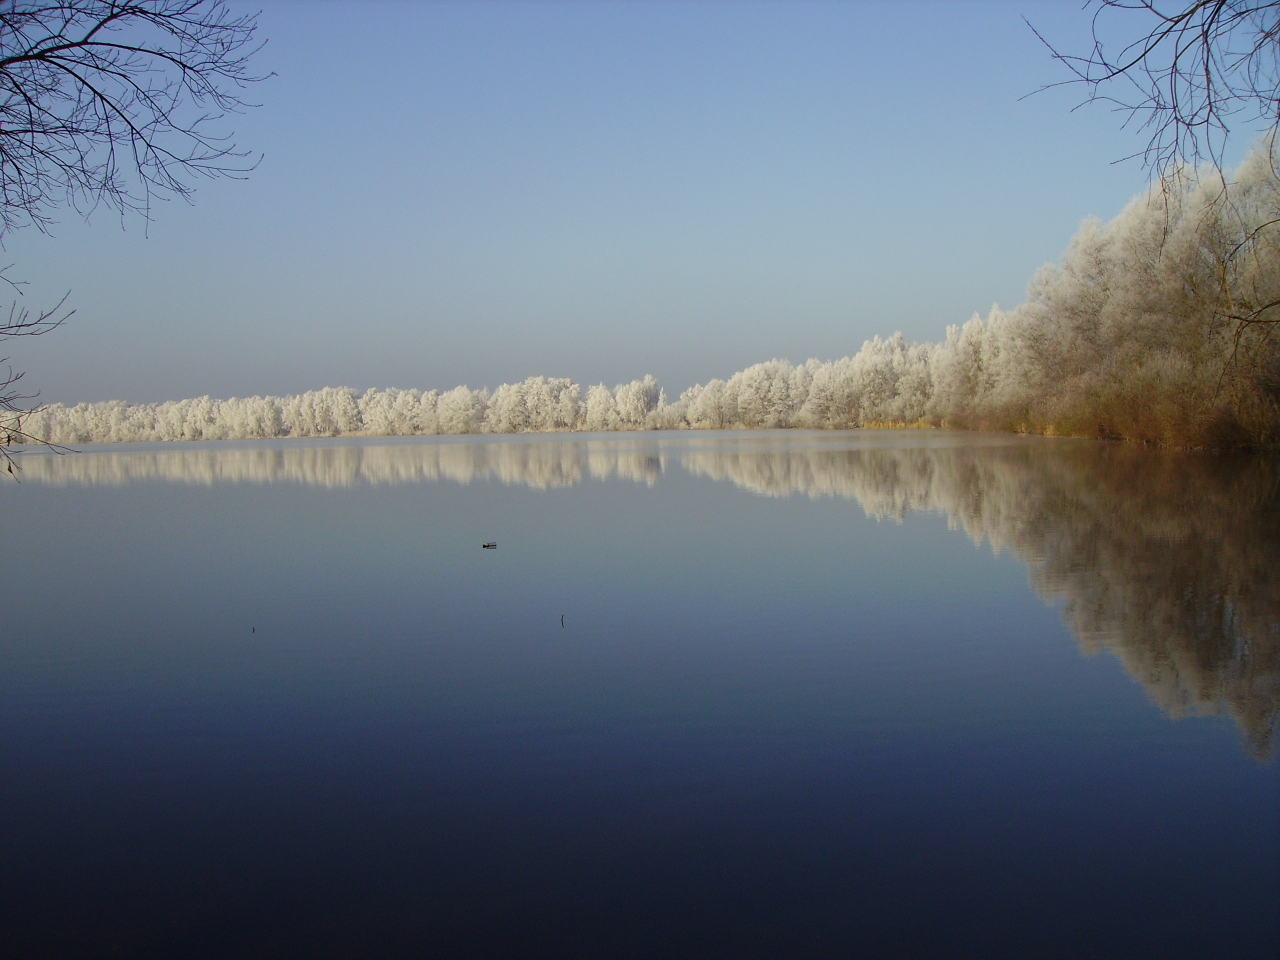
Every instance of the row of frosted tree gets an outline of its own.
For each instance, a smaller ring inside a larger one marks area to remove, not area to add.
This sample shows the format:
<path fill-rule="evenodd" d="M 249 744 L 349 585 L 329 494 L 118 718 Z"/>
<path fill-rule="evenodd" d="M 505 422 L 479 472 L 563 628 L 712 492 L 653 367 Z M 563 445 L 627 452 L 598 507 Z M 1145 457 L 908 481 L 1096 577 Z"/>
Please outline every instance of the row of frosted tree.
<path fill-rule="evenodd" d="M 448 391 L 323 389 L 289 397 L 201 398 L 155 404 L 98 403 L 48 406 L 26 417 L 26 433 L 57 443 L 337 436 L 752 428 L 846 428 L 894 425 L 942 426 L 1126 439 L 1175 446 L 1274 446 L 1280 443 L 1280 162 L 1274 142 L 1257 147 L 1229 178 L 1215 169 L 1177 171 L 1130 203 L 1111 223 L 1086 220 L 1059 264 L 1046 266 L 1030 282 L 1026 303 L 948 328 L 942 343 L 908 344 L 901 335 L 867 341 L 854 357 L 796 365 L 776 359 L 687 390 L 672 403 L 652 376 L 608 389 L 544 376 L 480 391 L 461 386 Z"/>
<path fill-rule="evenodd" d="M 613 388 L 597 385 L 585 390 L 568 379 L 536 377 L 490 391 L 462 386 L 446 392 L 397 389 L 326 388 L 288 397 L 260 396 L 221 400 L 207 397 L 151 404 L 130 404 L 120 401 L 46 406 L 26 417 L 25 432 L 57 444 L 364 435 L 380 436 L 711 428 L 846 427 L 925 422 L 937 349 L 932 345 L 909 345 L 897 334 L 888 340 L 870 340 L 856 356 L 828 363 L 812 360 L 800 367 L 780 360 L 757 364 L 728 378 L 691 388 L 672 404 L 652 376 Z"/>

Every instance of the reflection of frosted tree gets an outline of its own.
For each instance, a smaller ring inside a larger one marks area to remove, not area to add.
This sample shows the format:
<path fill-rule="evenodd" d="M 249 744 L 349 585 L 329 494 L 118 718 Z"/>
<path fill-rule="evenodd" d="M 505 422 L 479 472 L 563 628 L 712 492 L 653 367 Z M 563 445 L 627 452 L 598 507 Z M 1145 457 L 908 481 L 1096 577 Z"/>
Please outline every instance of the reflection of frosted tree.
<path fill-rule="evenodd" d="M 1015 443 L 976 448 L 962 445 L 794 453 L 710 452 L 683 458 L 690 470 L 772 496 L 795 494 L 856 498 L 870 516 L 900 519 L 910 510 L 938 510 L 977 542 L 1008 550 L 1028 565 L 1033 586 L 1045 600 L 1061 602 L 1063 618 L 1085 651 L 1112 650 L 1159 704 L 1173 715 L 1226 713 L 1234 719 L 1257 757 L 1273 756 L 1280 722 L 1280 594 L 1273 582 L 1280 565 L 1280 464 L 1272 458 L 1162 452 L 1088 443 L 1047 446 Z"/>
<path fill-rule="evenodd" d="M 975 541 L 1010 551 L 1028 566 L 1032 584 L 1044 600 L 1061 603 L 1063 618 L 1085 651 L 1112 650 L 1162 707 L 1172 714 L 1229 713 L 1258 757 L 1274 753 L 1280 712 L 1280 593 L 1273 584 L 1280 562 L 1280 462 L 1270 458 L 1151 451 L 1110 444 L 989 437 L 979 445 L 947 434 L 865 434 L 858 443 L 827 447 L 782 439 L 796 434 L 741 434 L 706 445 L 689 438 L 520 442 L 430 442 L 342 445 L 256 445 L 219 448 L 180 446 L 123 453 L 108 449 L 77 457 L 29 456 L 25 478 L 55 484 L 117 484 L 138 481 L 301 483 L 340 487 L 360 483 L 472 482 L 486 479 L 544 489 L 613 477 L 653 484 L 671 461 L 696 474 L 769 496 L 833 497 L 858 501 L 869 516 L 898 520 L 914 509 L 940 512 Z"/>
<path fill-rule="evenodd" d="M 647 447 L 640 448 L 618 443 L 512 443 L 422 442 L 410 444 L 259 445 L 218 448 L 181 446 L 121 452 L 110 448 L 76 457 L 29 456 L 23 479 L 55 485 L 117 485 L 156 481 L 208 485 L 219 483 L 302 484 L 327 487 L 345 487 L 360 484 L 395 484 L 449 481 L 465 484 L 488 480 L 540 489 L 574 486 L 586 477 L 598 479 L 620 478 L 653 485 L 662 473 L 662 457 Z"/>
<path fill-rule="evenodd" d="M 1070 492 L 1073 521 L 1033 535 L 1044 559 L 1032 564 L 1032 581 L 1042 596 L 1063 600 L 1063 617 L 1086 651 L 1112 649 L 1160 705 L 1175 715 L 1226 712 L 1236 720 L 1255 754 L 1266 757 L 1274 753 L 1280 709 L 1280 594 L 1273 582 L 1280 563 L 1280 476 L 1272 459 L 1227 463 L 1172 457 L 1155 457 L 1155 466 L 1112 453 L 1105 469 L 1088 471 L 1105 482 L 1095 487 L 1079 482 Z"/>

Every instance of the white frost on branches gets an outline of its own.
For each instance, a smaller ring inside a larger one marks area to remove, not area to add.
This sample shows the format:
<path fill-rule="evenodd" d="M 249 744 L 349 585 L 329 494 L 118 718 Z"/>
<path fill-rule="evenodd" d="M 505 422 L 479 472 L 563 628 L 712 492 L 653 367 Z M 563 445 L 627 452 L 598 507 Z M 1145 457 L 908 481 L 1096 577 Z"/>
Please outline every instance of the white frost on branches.
<path fill-rule="evenodd" d="M 1181 170 L 1149 188 L 1110 223 L 1086 220 L 1060 263 L 1041 268 L 1029 285 L 1026 303 L 948 328 L 941 344 L 908 344 L 901 334 L 868 340 L 851 358 L 794 365 L 778 358 L 690 388 L 671 404 L 653 376 L 612 388 L 538 376 L 491 391 L 459 386 L 447 392 L 329 388 L 288 397 L 202 398 L 154 404 L 98 403 L 51 405 L 25 416 L 26 434 L 58 444 L 365 435 L 497 434 L 538 432 L 679 429 L 800 428 L 834 429 L 892 425 L 947 426 L 1082 436 L 1120 437 L 1156 444 L 1195 446 L 1272 446 L 1280 444 L 1280 182 L 1275 144 L 1263 143 L 1229 179 L 1215 169 Z"/>

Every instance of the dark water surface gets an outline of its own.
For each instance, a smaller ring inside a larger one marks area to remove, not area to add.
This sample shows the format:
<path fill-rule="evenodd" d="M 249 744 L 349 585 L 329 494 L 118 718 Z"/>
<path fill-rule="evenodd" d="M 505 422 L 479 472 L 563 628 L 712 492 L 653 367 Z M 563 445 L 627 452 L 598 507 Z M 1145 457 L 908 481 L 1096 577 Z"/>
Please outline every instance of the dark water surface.
<path fill-rule="evenodd" d="M 0 919 L 5 957 L 468 957 L 1268 958 L 1280 943 L 1280 470 L 1275 459 L 1148 452 L 1118 445 L 933 432 L 773 433 L 96 446 L 70 457 L 26 456 L 22 483 L 0 485 L 7 580 L 0 629 Z"/>

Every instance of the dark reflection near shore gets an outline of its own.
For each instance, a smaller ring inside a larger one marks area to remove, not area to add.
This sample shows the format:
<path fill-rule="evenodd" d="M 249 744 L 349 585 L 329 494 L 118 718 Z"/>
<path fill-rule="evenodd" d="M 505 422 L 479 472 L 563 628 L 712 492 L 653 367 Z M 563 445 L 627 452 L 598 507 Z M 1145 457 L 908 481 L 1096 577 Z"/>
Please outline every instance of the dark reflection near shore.
<path fill-rule="evenodd" d="M 1252 754 L 1263 761 L 1274 758 L 1280 709 L 1280 592 L 1275 583 L 1280 564 L 1280 467 L 1275 458 L 1159 452 L 1109 444 L 1054 444 L 825 451 L 807 456 L 760 454 L 691 458 L 689 468 L 770 496 L 793 491 L 855 497 L 870 516 L 901 518 L 910 510 L 941 511 L 975 541 L 1008 550 L 1028 566 L 1031 583 L 1044 600 L 1061 603 L 1064 620 L 1086 654 L 1110 649 L 1170 716 L 1226 713 L 1236 722 Z"/>
<path fill-rule="evenodd" d="M 766 496 L 832 497 L 856 500 L 872 518 L 900 519 L 913 510 L 940 512 L 973 539 L 1010 552 L 1028 566 L 1031 583 L 1044 600 L 1061 604 L 1064 620 L 1086 654 L 1110 649 L 1169 715 L 1228 714 L 1239 727 L 1251 753 L 1261 760 L 1274 758 L 1280 716 L 1280 591 L 1275 586 L 1280 563 L 1280 463 L 1276 458 L 1153 451 L 1113 444 L 925 432 L 786 433 L 646 435 L 603 439 L 378 443 L 212 445 L 96 450 L 81 455 L 24 457 L 24 480 L 59 485 L 123 484 L 138 481 L 296 483 L 341 487 L 359 484 L 494 481 L 546 489 L 611 478 L 653 484 L 674 467 Z"/>

